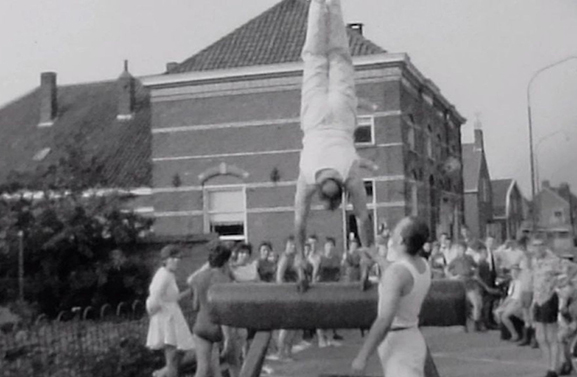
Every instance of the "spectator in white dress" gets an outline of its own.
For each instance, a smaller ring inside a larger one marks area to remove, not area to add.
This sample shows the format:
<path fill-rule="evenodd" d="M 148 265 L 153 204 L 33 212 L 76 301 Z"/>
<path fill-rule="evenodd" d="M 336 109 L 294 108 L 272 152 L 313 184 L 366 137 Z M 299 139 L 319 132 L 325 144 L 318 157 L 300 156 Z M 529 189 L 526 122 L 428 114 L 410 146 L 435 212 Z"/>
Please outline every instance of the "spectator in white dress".
<path fill-rule="evenodd" d="M 152 374 L 156 377 L 176 377 L 178 373 L 179 359 L 178 351 L 186 351 L 195 349 L 195 344 L 190 330 L 178 303 L 183 298 L 192 294 L 190 289 L 179 292 L 174 273 L 177 269 L 181 257 L 179 248 L 173 245 L 167 245 L 161 251 L 161 258 L 164 264 L 156 271 L 149 288 L 149 296 L 146 302 L 146 308 L 150 318 L 146 346 L 155 350 L 163 349 L 165 354 L 166 366 Z"/>

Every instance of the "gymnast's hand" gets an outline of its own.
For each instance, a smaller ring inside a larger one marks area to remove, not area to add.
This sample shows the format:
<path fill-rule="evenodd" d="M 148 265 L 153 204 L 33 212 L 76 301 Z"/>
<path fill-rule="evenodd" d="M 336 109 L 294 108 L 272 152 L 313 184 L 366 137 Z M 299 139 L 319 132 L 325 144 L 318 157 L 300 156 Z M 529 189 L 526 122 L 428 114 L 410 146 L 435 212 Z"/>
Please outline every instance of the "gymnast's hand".
<path fill-rule="evenodd" d="M 379 170 L 379 166 L 377 164 L 370 160 L 369 159 L 361 158 L 359 161 L 359 165 L 361 168 L 369 170 L 373 172 L 377 172 Z"/>
<path fill-rule="evenodd" d="M 358 356 L 353 360 L 351 367 L 354 375 L 361 375 L 364 371 L 366 369 L 366 365 L 367 361 L 363 358 Z"/>

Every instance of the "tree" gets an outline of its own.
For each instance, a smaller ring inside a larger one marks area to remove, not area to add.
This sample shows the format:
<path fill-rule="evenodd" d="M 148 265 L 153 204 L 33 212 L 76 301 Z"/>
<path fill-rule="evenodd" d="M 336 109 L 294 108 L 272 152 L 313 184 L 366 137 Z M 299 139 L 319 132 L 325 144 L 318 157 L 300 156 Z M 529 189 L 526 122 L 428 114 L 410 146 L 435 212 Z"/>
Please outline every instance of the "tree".
<path fill-rule="evenodd" d="M 26 299 L 37 303 L 41 312 L 54 315 L 60 310 L 89 305 L 98 285 L 100 266 L 106 263 L 110 250 L 121 245 L 129 248 L 148 232 L 152 224 L 152 219 L 141 217 L 126 207 L 131 196 L 121 192 L 98 193 L 95 189 L 106 187 L 108 181 L 104 174 L 104 165 L 95 157 L 89 157 L 78 147 L 70 146 L 65 149 L 65 155 L 55 163 L 40 168 L 34 173 L 11 173 L 0 187 L 0 279 L 16 281 L 17 275 L 18 232 L 22 231 L 24 235 L 26 290 Z M 9 287 L 0 288 L 0 300 L 12 297 Z"/>

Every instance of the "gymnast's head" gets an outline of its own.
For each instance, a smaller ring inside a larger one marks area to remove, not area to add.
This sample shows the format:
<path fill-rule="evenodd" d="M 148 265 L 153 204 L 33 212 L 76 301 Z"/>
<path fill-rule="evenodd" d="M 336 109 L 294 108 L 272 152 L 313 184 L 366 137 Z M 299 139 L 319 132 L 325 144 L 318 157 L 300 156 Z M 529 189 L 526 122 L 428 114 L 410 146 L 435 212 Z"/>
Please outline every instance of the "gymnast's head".
<path fill-rule="evenodd" d="M 333 210 L 338 209 L 342 201 L 343 187 L 342 179 L 337 171 L 333 169 L 323 169 L 316 173 L 316 181 L 318 188 L 319 198 L 324 205 L 326 209 Z"/>
<path fill-rule="evenodd" d="M 320 199 L 323 203 L 327 209 L 332 210 L 339 208 L 342 200 L 343 189 L 342 184 L 338 179 L 332 178 L 327 178 L 319 183 L 319 195 Z"/>
<path fill-rule="evenodd" d="M 392 238 L 392 242 L 397 251 L 403 253 L 407 254 L 410 256 L 416 256 L 427 241 L 429 237 L 429 228 L 425 222 L 415 217 L 405 217 L 398 223 L 393 232 Z"/>

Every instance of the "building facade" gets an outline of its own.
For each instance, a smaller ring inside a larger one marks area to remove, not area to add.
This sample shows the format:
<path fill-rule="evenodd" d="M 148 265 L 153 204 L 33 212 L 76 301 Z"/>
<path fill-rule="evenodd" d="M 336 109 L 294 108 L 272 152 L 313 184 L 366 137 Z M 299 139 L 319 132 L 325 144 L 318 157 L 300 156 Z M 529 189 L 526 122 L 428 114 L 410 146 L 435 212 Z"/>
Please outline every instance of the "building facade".
<path fill-rule="evenodd" d="M 293 205 L 302 135 L 299 123 L 302 65 L 299 58 L 305 34 L 307 2 L 299 0 L 286 0 L 181 64 L 171 65 L 168 73 L 142 80 L 150 91 L 152 106 L 152 131 L 153 195 L 156 233 L 170 235 L 215 232 L 228 239 L 247 239 L 253 242 L 269 240 L 278 245 L 292 232 L 294 217 Z M 356 138 L 359 154 L 374 161 L 380 168 L 376 174 L 364 172 L 370 214 L 375 230 L 381 220 L 393 224 L 406 215 L 425 216 L 434 231 L 454 232 L 463 212 L 461 175 L 447 172 L 445 162 L 450 159 L 461 161 L 460 126 L 465 120 L 442 95 L 437 87 L 417 70 L 406 54 L 389 54 L 363 37 L 361 28 L 358 24 L 348 30 L 355 67 L 358 96 L 378 105 L 376 112 L 359 112 Z M 332 236 L 344 242 L 349 232 L 357 232 L 351 207 L 345 203 L 339 211 L 327 212 L 315 201 L 307 229 L 321 236 Z M 286 46 L 276 50 L 266 46 Z M 278 31 L 279 22 L 287 27 Z"/>
<path fill-rule="evenodd" d="M 301 51 L 305 39 L 308 4 L 307 0 L 283 0 L 267 11 L 182 63 L 168 63 L 166 73 L 138 79 L 130 76 L 127 65 L 116 81 L 58 86 L 55 73 L 43 73 L 40 87 L 0 109 L 0 184 L 6 182 L 11 171 L 30 172 L 59 161 L 66 143 L 74 142 L 88 154 L 106 163 L 105 178 L 99 187 L 131 191 L 135 197 L 132 204 L 138 212 L 155 217 L 154 231 L 160 237 L 175 239 L 216 232 L 223 238 L 256 242 L 268 239 L 278 246 L 293 231 L 294 213 L 293 205 L 302 139 L 300 127 Z M 348 35 L 356 71 L 357 95 L 379 106 L 374 112 L 359 112 L 356 140 L 359 154 L 380 166 L 378 173 L 364 172 L 369 209 L 374 229 L 384 220 L 393 225 L 404 216 L 413 215 L 424 217 L 435 233 L 457 234 L 464 215 L 461 143 L 461 126 L 465 120 L 434 83 L 422 75 L 405 54 L 390 54 L 364 37 L 362 24 L 351 24 Z M 338 211 L 329 212 L 322 209 L 319 202 L 314 202 L 308 230 L 321 236 L 332 236 L 343 242 L 356 228 L 351 206 L 345 203 Z"/>
<path fill-rule="evenodd" d="M 573 195 L 569 186 L 567 183 L 563 183 L 558 187 L 553 187 L 549 181 L 543 181 L 541 188 L 535 199 L 535 208 L 537 213 L 538 229 L 551 241 L 552 247 L 558 251 L 574 251 L 576 231 L 575 230 L 575 219 L 577 212 L 577 198 Z"/>

